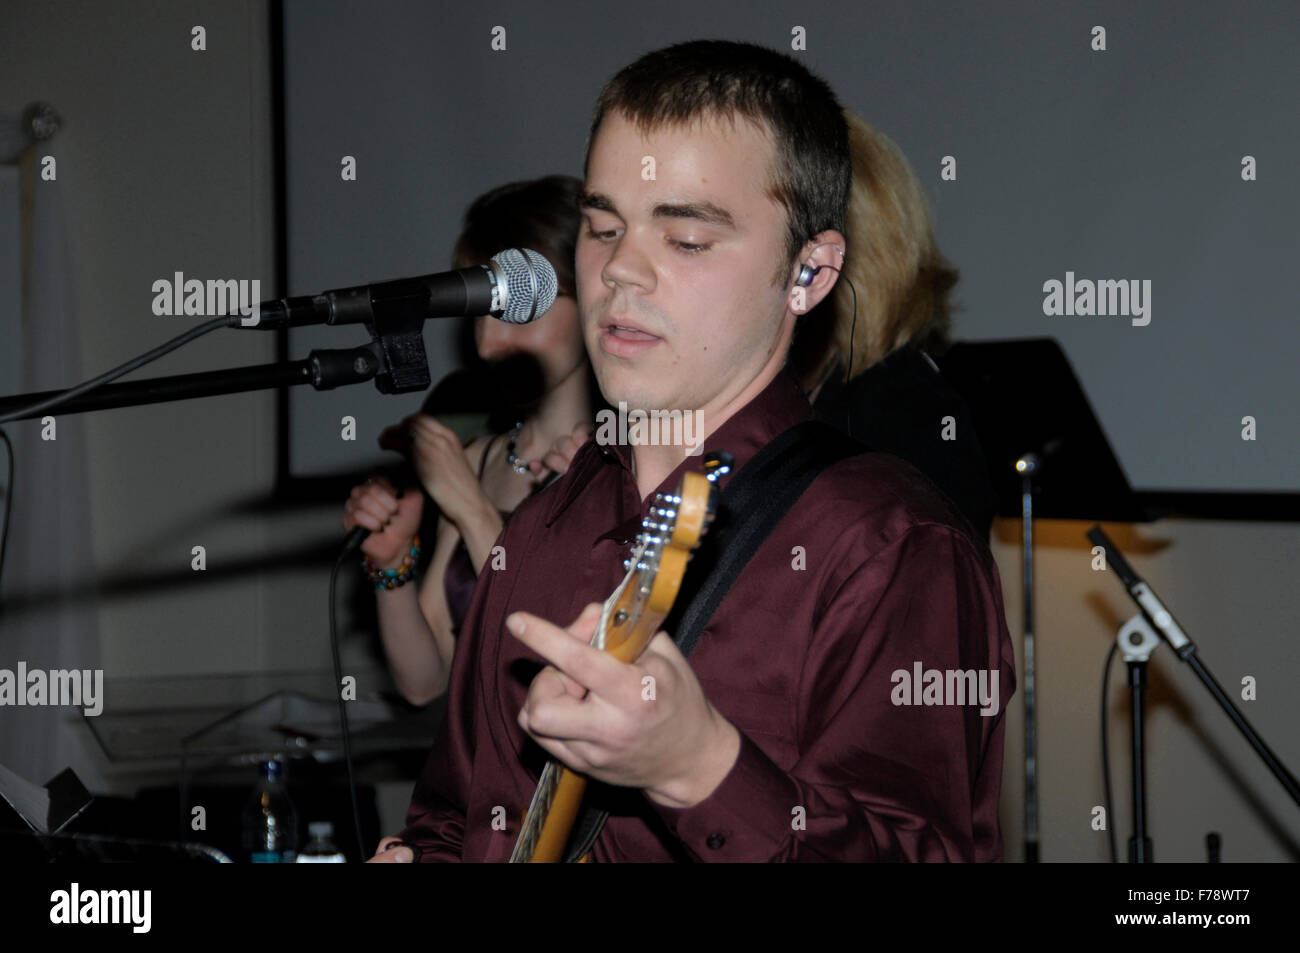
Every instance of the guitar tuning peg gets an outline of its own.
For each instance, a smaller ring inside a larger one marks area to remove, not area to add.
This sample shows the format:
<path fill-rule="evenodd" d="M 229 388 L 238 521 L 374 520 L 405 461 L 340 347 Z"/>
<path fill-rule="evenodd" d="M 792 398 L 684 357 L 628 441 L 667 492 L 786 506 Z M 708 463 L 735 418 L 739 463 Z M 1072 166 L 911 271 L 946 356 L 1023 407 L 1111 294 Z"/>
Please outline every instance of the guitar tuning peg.
<path fill-rule="evenodd" d="M 733 455 L 725 451 L 717 451 L 707 455 L 704 460 L 705 478 L 715 485 L 720 478 L 730 472 L 734 463 Z"/>

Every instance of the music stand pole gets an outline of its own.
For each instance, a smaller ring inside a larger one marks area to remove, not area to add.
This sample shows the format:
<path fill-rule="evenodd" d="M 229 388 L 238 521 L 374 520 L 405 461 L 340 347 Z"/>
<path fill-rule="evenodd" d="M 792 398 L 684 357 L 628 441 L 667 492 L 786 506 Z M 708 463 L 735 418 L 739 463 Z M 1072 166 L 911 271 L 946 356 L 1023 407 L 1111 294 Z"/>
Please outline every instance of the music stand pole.
<path fill-rule="evenodd" d="M 1022 533 L 1024 628 L 1023 642 L 1024 646 L 1025 827 L 1024 858 L 1026 863 L 1035 863 L 1039 860 L 1038 825 L 1038 811 L 1036 715 L 1035 680 L 1033 576 L 1033 508 L 1034 480 L 1040 465 L 1038 456 L 1029 452 L 1016 460 L 1015 468 L 1022 478 Z"/>

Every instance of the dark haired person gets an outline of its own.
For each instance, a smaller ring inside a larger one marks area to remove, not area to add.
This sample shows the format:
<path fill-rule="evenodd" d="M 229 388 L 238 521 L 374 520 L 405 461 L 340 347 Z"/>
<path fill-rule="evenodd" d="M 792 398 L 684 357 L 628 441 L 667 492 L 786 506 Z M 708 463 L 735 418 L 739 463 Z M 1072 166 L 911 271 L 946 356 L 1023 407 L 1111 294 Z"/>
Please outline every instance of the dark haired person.
<path fill-rule="evenodd" d="M 1014 686 L 1013 659 L 995 564 L 950 504 L 917 470 L 887 453 L 863 453 L 824 469 L 766 540 L 727 593 L 687 662 L 666 632 L 657 634 L 637 663 L 623 664 L 587 645 L 603 600 L 623 576 L 622 559 L 657 491 L 668 492 L 701 461 L 680 445 L 591 442 L 582 445 L 565 475 L 517 508 L 501 539 L 513 559 L 507 569 L 481 577 L 452 666 L 448 715 L 415 792 L 401 839 L 385 839 L 374 860 L 475 861 L 508 859 L 545 753 L 610 786 L 609 817 L 589 856 L 595 861 L 997 860 L 1001 854 L 998 809 L 1005 705 Z M 732 452 L 738 472 L 767 443 L 812 412 L 785 360 L 796 320 L 830 292 L 846 252 L 843 228 L 851 172 L 845 120 L 832 89 L 787 56 L 747 44 L 700 40 L 647 54 L 615 76 L 600 94 L 588 144 L 577 267 L 579 311 L 588 352 L 605 400 L 635 408 L 701 412 L 704 450 Z M 897 691 L 897 674 L 925 670 L 971 670 L 1001 689 L 994 704 L 917 704 Z M 655 157 L 655 177 L 642 177 L 645 156 Z"/>
<path fill-rule="evenodd" d="M 478 356 L 488 363 L 523 357 L 536 362 L 541 396 L 520 412 L 517 426 L 503 433 L 484 434 L 464 446 L 452 430 L 427 414 L 416 414 L 402 423 L 410 438 L 409 454 L 421 484 L 440 511 L 431 561 L 417 587 L 412 578 L 413 547 L 422 518 L 425 496 L 417 491 L 398 497 L 396 488 L 384 477 L 375 477 L 354 488 L 345 506 L 343 527 L 363 526 L 373 531 L 361 547 L 376 575 L 392 569 L 401 584 L 376 590 L 380 635 L 397 688 L 411 704 L 422 705 L 444 693 L 456 638 L 479 574 L 511 511 L 534 491 L 549 472 L 561 472 L 568 460 L 550 450 L 566 447 L 576 433 L 589 432 L 597 397 L 583 344 L 576 306 L 573 261 L 579 220 L 576 206 L 582 183 L 565 175 L 503 185 L 479 197 L 470 206 L 453 253 L 452 268 L 482 264 L 502 250 L 513 247 L 535 249 L 555 267 L 559 288 L 558 299 L 543 318 L 525 325 L 513 325 L 485 316 L 474 319 L 474 337 Z"/>

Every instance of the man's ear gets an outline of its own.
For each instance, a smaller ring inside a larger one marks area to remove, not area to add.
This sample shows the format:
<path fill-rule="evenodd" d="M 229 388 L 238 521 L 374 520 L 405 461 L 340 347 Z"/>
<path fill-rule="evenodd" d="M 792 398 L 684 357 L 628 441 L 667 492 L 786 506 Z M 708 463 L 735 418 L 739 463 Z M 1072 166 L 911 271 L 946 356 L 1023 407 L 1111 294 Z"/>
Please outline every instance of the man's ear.
<path fill-rule="evenodd" d="M 790 292 L 790 310 L 798 315 L 807 313 L 825 298 L 834 286 L 843 267 L 846 251 L 846 244 L 843 234 L 834 230 L 826 230 L 813 237 L 804 246 L 794 266 Z M 800 281 L 801 274 L 807 283 Z"/>

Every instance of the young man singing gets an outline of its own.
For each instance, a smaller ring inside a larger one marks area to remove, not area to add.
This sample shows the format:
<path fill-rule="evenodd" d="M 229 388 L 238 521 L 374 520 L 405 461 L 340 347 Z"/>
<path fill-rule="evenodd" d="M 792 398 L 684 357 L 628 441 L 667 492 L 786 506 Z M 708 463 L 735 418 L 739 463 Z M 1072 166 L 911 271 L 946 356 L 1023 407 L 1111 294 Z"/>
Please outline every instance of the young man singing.
<path fill-rule="evenodd" d="M 564 477 L 520 506 L 499 540 L 507 566 L 481 576 L 452 666 L 448 714 L 412 801 L 400 847 L 386 839 L 375 860 L 432 860 L 500 861 L 509 858 L 546 754 L 613 788 L 609 819 L 590 850 L 593 861 L 997 860 L 1002 855 L 998 816 L 1005 706 L 1014 688 L 1013 657 L 995 565 L 947 500 L 912 467 L 885 454 L 864 453 L 825 468 L 761 545 L 710 620 L 688 661 L 662 631 L 635 664 L 623 664 L 586 644 L 656 492 L 669 493 L 702 458 L 681 445 L 603 445 L 594 438 L 580 448 Z M 845 122 L 831 88 L 787 56 L 745 44 L 701 40 L 648 54 L 612 78 L 598 101 L 588 146 L 576 267 L 583 334 L 602 392 L 612 406 L 697 412 L 705 454 L 722 449 L 734 455 L 732 476 L 777 435 L 811 416 L 808 402 L 783 364 L 797 320 L 829 292 L 847 253 L 842 230 L 851 173 Z M 984 691 L 953 699 L 951 673 Z"/>

